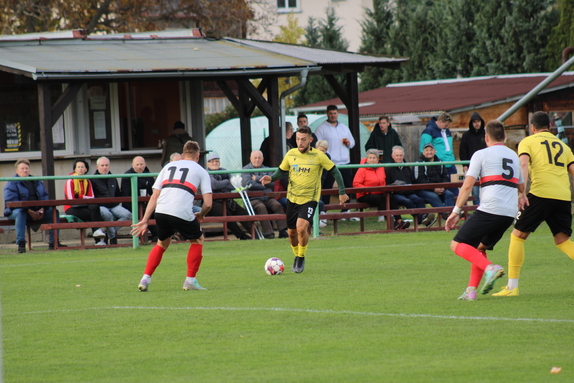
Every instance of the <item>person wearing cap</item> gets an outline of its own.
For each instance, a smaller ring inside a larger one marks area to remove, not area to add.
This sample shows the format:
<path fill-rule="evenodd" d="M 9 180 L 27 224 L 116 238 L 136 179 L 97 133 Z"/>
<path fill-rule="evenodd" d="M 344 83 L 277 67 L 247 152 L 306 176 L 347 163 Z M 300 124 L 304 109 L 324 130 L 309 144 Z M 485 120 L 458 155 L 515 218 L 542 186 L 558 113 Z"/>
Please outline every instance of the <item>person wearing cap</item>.
<path fill-rule="evenodd" d="M 422 165 L 415 167 L 414 171 L 415 179 L 417 184 L 450 182 L 450 176 L 445 165 Z M 443 188 L 436 188 L 425 190 L 418 190 L 416 194 L 427 203 L 434 207 L 450 206 L 454 206 L 454 195 L 449 189 Z M 428 163 L 433 162 L 440 162 L 433 144 L 427 142 L 424 146 L 423 151 L 419 159 L 422 162 Z M 449 213 L 442 213 L 444 219 L 448 218 Z M 435 223 L 433 222 L 429 226 Z"/>
<path fill-rule="evenodd" d="M 232 199 L 227 199 L 223 200 L 217 199 L 212 200 L 212 206 L 207 215 L 210 216 L 223 216 L 223 201 L 226 201 L 226 209 L 227 215 L 248 215 L 247 210 L 238 204 Z M 211 184 L 213 193 L 226 193 L 233 192 L 235 188 L 230 181 L 231 176 L 227 173 L 223 174 L 210 174 Z M 252 222 L 240 222 L 247 232 L 246 234 L 240 227 L 237 222 L 228 222 L 227 225 L 228 229 L 240 240 L 247 240 L 252 238 L 247 233 L 251 233 Z M 208 171 L 227 170 L 224 168 L 220 167 L 220 156 L 215 152 L 211 152 L 207 157 L 207 165 Z"/>
<path fill-rule="evenodd" d="M 264 185 L 261 181 L 265 175 L 271 176 L 273 173 L 269 168 L 263 165 L 263 153 L 259 150 L 254 150 L 251 154 L 250 159 L 250 163 L 243 167 L 243 169 L 251 169 L 251 172 L 242 173 L 242 185 L 252 191 L 262 191 L 265 193 L 272 192 L 274 186 L 273 182 Z M 264 196 L 250 198 L 251 204 L 256 215 L 277 214 L 286 214 L 280 203 L 275 199 Z M 275 238 L 272 223 L 268 221 L 260 221 L 264 238 L 271 239 Z M 278 219 L 276 223 L 279 234 L 279 238 L 288 238 L 287 227 L 287 223 L 285 219 Z"/>
<path fill-rule="evenodd" d="M 485 123 L 484 121 L 478 112 L 474 112 L 469 122 L 469 129 L 462 135 L 459 148 L 459 157 L 461 161 L 470 161 L 474 153 L 479 150 L 486 148 L 485 135 Z M 480 186 L 474 186 L 472 190 L 472 194 L 475 198 L 474 205 L 480 205 L 479 195 L 480 191 Z M 468 165 L 463 165 L 463 171 L 466 173 L 468 169 Z"/>
<path fill-rule="evenodd" d="M 382 152 L 382 158 L 379 162 L 386 163 L 393 163 L 392 154 L 392 148 L 395 146 L 402 146 L 400 138 L 396 130 L 394 130 L 390 122 L 390 118 L 387 116 L 381 116 L 377 125 L 375 125 L 365 145 L 365 150 L 373 149 L 377 149 Z"/>
<path fill-rule="evenodd" d="M 185 128 L 185 124 L 180 121 L 174 122 L 173 132 L 167 139 L 163 147 L 161 162 L 162 166 L 166 164 L 169 160 L 171 154 L 177 152 L 182 153 L 184 144 L 188 141 L 192 141 L 192 137 L 188 133 Z"/>

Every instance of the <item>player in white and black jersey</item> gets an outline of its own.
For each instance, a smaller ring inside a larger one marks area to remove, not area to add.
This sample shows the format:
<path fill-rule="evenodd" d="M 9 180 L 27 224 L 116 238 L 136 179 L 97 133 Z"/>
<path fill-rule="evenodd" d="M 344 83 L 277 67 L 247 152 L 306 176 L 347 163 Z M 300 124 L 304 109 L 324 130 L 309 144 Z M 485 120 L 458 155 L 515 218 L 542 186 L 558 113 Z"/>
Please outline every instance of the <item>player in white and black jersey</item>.
<path fill-rule="evenodd" d="M 482 295 L 488 293 L 493 287 L 496 280 L 505 274 L 505 270 L 500 266 L 494 264 L 487 259 L 486 250 L 491 250 L 512 223 L 519 209 L 523 207 L 526 202 L 524 181 L 520 166 L 520 162 L 516 153 L 504 145 L 505 135 L 504 126 L 500 121 L 494 120 L 487 123 L 485 137 L 487 148 L 475 152 L 470 161 L 469 167 L 454 208 L 444 227 L 447 232 L 455 227 L 460 217 L 461 208 L 465 205 L 475 183 L 480 178 L 480 204 L 476 211 L 470 216 L 455 236 L 451 243 L 451 249 L 458 255 L 472 263 L 468 287 L 458 299 L 465 300 L 476 300 L 476 293 L 478 285 L 484 274 L 485 280 L 481 290 Z"/>
<path fill-rule="evenodd" d="M 201 263 L 204 237 L 199 224 L 212 207 L 212 197 L 211 182 L 208 172 L 197 163 L 201 151 L 196 141 L 188 141 L 184 146 L 182 160 L 168 163 L 160 172 L 153 186 L 153 192 L 143 217 L 140 222 L 132 226 L 132 235 L 141 236 L 148 229 L 148 222 L 154 210 L 158 231 L 158 241 L 156 246 L 150 251 L 143 277 L 138 286 L 140 291 L 147 291 L 153 273 L 162 260 L 162 256 L 169 246 L 173 235 L 177 232 L 191 243 L 187 257 L 187 275 L 183 286 L 183 290 L 204 290 L 195 279 Z M 200 212 L 193 214 L 193 206 L 196 192 L 199 188 L 202 192 L 203 200 L 203 206 Z"/>

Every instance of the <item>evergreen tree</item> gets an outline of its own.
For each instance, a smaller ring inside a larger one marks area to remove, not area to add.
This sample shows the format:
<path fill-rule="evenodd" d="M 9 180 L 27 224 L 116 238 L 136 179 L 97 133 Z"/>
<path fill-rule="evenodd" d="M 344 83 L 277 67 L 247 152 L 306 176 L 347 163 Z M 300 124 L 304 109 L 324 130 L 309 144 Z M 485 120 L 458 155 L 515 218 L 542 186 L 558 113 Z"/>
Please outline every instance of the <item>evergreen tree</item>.
<path fill-rule="evenodd" d="M 559 12 L 559 20 L 551 32 L 546 50 L 547 55 L 546 68 L 547 71 L 555 71 L 561 64 L 561 55 L 563 50 L 567 47 L 574 46 L 574 0 L 558 0 L 557 4 L 557 8 Z"/>

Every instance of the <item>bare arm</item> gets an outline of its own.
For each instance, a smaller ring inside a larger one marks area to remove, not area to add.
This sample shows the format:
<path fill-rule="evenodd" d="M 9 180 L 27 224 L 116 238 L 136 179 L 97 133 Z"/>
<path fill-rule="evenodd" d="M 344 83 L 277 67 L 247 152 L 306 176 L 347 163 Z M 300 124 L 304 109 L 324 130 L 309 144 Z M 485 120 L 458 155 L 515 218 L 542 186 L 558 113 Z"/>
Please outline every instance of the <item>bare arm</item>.
<path fill-rule="evenodd" d="M 460 218 L 460 216 L 457 210 L 460 210 L 466 203 L 469 197 L 473 187 L 476 182 L 476 178 L 467 175 L 459 192 L 456 202 L 455 207 L 448 218 L 445 224 L 445 230 L 448 232 L 455 227 Z"/>
<path fill-rule="evenodd" d="M 159 196 L 161 191 L 157 189 L 154 189 L 147 206 L 144 215 L 140 221 L 136 224 L 132 225 L 131 235 L 139 237 L 145 233 L 148 227 L 148 222 L 151 216 L 155 210 L 157 204 L 157 200 Z"/>
<path fill-rule="evenodd" d="M 195 215 L 199 222 L 203 222 L 203 219 L 211 209 L 212 205 L 212 201 L 213 201 L 211 193 L 205 193 L 207 194 L 202 194 L 203 198 L 202 210 L 200 212 L 196 213 L 195 214 Z"/>

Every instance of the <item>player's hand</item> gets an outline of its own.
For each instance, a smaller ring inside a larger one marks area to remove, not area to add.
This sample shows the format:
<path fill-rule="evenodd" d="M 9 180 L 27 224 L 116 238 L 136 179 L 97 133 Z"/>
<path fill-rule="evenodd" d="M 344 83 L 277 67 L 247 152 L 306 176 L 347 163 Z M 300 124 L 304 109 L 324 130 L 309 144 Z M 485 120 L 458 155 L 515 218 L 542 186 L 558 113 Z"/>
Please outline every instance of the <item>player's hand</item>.
<path fill-rule="evenodd" d="M 130 233 L 133 236 L 139 237 L 143 235 L 147 230 L 148 226 L 148 222 L 146 222 L 141 221 L 136 224 L 133 224 Z"/>
<path fill-rule="evenodd" d="M 525 194 L 520 194 L 518 200 L 519 210 L 524 210 L 525 207 L 530 205 L 527 197 Z"/>
<path fill-rule="evenodd" d="M 205 216 L 200 213 L 202 212 L 196 212 L 198 213 L 194 213 L 195 216 L 199 223 L 202 223 L 204 220 Z"/>
<path fill-rule="evenodd" d="M 348 195 L 344 194 L 343 195 L 339 195 L 339 200 L 340 204 L 344 207 L 345 205 L 345 201 L 346 203 L 349 199 Z"/>
<path fill-rule="evenodd" d="M 267 184 L 268 183 L 272 182 L 272 180 L 271 176 L 267 175 L 263 176 L 260 180 L 260 182 L 263 186 Z"/>
<path fill-rule="evenodd" d="M 446 223 L 445 224 L 445 231 L 448 232 L 452 229 L 454 229 L 460 218 L 459 214 L 455 213 L 456 212 L 451 212 L 451 213 L 447 219 Z"/>

